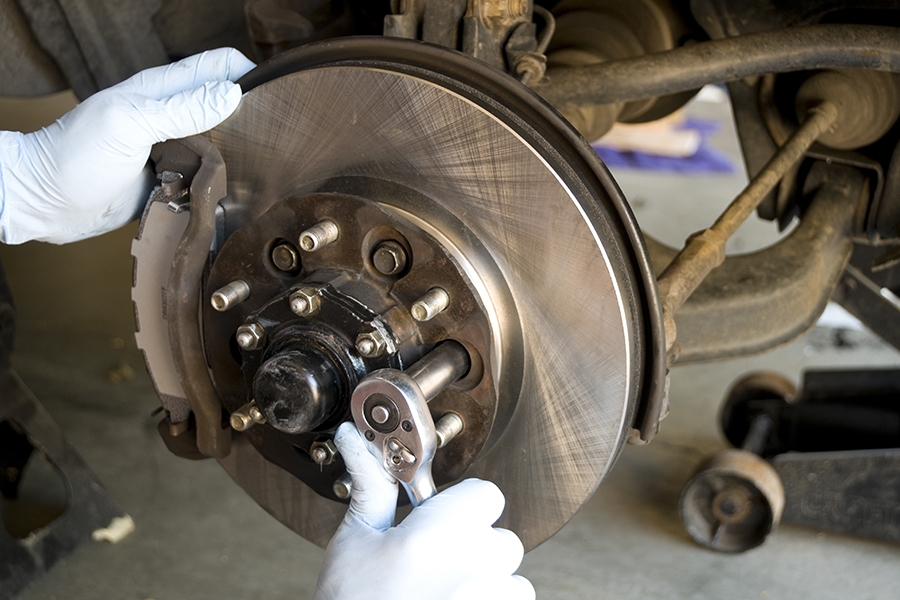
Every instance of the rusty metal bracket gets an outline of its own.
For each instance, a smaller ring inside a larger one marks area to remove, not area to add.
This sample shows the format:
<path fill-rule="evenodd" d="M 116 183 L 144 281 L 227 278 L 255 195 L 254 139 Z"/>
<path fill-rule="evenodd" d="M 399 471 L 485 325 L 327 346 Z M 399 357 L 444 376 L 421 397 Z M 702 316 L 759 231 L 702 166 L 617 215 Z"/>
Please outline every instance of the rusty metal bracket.
<path fill-rule="evenodd" d="M 220 458 L 225 456 L 230 452 L 231 430 L 223 425 L 222 405 L 209 376 L 202 339 L 199 315 L 202 277 L 209 251 L 216 234 L 216 206 L 226 195 L 226 167 L 218 150 L 206 137 L 194 136 L 178 142 L 200 156 L 200 166 L 190 186 L 190 220 L 177 248 L 167 288 L 169 336 L 174 363 L 196 421 L 198 448 L 203 455 Z"/>

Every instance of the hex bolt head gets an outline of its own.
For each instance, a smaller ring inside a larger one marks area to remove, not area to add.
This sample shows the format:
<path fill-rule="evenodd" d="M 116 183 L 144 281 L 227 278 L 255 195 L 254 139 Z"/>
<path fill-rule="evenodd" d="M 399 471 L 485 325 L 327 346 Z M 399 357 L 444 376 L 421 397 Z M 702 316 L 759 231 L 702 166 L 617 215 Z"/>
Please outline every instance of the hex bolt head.
<path fill-rule="evenodd" d="M 360 333 L 357 338 L 355 346 L 359 354 L 366 358 L 376 358 L 384 354 L 386 347 L 386 342 L 381 332 L 376 330 Z"/>
<path fill-rule="evenodd" d="M 299 241 L 300 247 L 305 251 L 310 252 L 314 252 L 336 241 L 339 236 L 339 228 L 333 221 L 326 219 L 319 222 L 315 225 L 307 229 L 300 234 Z"/>
<path fill-rule="evenodd" d="M 297 315 L 303 317 L 309 317 L 315 315 L 319 310 L 321 306 L 320 288 L 313 286 L 303 286 L 295 292 L 291 294 L 289 301 L 291 310 Z"/>
<path fill-rule="evenodd" d="M 226 311 L 249 298 L 251 291 L 249 284 L 242 280 L 238 279 L 231 282 L 216 291 L 212 294 L 210 302 L 213 308 L 220 312 Z"/>
<path fill-rule="evenodd" d="M 282 243 L 273 248 L 270 255 L 272 262 L 278 270 L 285 272 L 291 272 L 296 270 L 300 265 L 300 256 L 298 251 L 292 244 L 286 243 Z"/>
<path fill-rule="evenodd" d="M 236 332 L 236 340 L 240 348 L 247 351 L 257 350 L 264 342 L 265 338 L 265 329 L 258 322 L 252 322 L 239 326 Z"/>
<path fill-rule="evenodd" d="M 378 272 L 384 275 L 391 276 L 401 273 L 407 267 L 408 258 L 405 250 L 402 245 L 394 241 L 389 240 L 378 244 L 373 253 L 372 258 L 373 264 Z"/>
<path fill-rule="evenodd" d="M 437 287 L 433 287 L 424 295 L 413 303 L 411 310 L 411 314 L 416 321 L 423 322 L 431 320 L 449 306 L 449 295 L 444 289 Z"/>

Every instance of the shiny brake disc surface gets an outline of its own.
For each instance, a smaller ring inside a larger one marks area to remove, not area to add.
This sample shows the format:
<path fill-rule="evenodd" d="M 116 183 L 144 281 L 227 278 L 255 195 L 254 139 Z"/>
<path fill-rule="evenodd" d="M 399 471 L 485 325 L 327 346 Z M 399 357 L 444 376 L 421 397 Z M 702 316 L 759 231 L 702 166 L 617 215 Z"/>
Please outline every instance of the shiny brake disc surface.
<path fill-rule="evenodd" d="M 607 174 L 575 158 L 570 139 L 542 121 L 537 124 L 496 94 L 496 88 L 475 86 L 453 75 L 454 65 L 471 60 L 453 57 L 448 68 L 412 66 L 391 56 L 361 58 L 339 47 L 338 57 L 294 72 L 280 64 L 268 70 L 278 75 L 248 91 L 236 113 L 209 135 L 227 164 L 229 197 L 225 205 L 226 234 L 251 222 L 282 198 L 344 189 L 351 180 L 355 190 L 388 185 L 414 190 L 415 202 L 402 195 L 379 197 L 379 203 L 416 222 L 447 243 L 472 270 L 489 261 L 499 271 L 512 305 L 495 311 L 492 362 L 499 395 L 510 394 L 513 410 L 465 475 L 492 480 L 504 491 L 508 503 L 499 524 L 517 532 L 529 550 L 556 532 L 592 494 L 613 463 L 630 431 L 635 406 L 645 389 L 648 350 L 645 299 L 632 248 L 613 204 L 622 201 Z M 326 544 L 347 506 L 322 497 L 237 438 L 230 456 L 220 461 L 236 482 L 270 513 L 312 542 Z"/>

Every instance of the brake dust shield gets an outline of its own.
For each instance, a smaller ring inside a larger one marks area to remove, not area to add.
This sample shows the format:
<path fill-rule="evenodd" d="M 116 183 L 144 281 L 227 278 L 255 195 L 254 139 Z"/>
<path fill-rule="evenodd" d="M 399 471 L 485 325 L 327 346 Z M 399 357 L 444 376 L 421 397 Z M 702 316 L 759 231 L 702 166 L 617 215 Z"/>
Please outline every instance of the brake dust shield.
<path fill-rule="evenodd" d="M 240 82 L 246 93 L 236 113 L 208 135 L 226 161 L 229 196 L 223 203 L 225 239 L 266 218 L 267 211 L 289 198 L 343 194 L 367 198 L 392 219 L 420 229 L 426 237 L 446 249 L 483 309 L 486 335 L 484 363 L 499 407 L 464 476 L 492 480 L 503 490 L 508 503 L 499 524 L 515 531 L 529 550 L 557 532 L 590 496 L 613 464 L 633 426 L 636 407 L 645 400 L 660 369 L 658 332 L 650 332 L 652 279 L 637 229 L 617 187 L 590 149 L 551 108 L 514 80 L 466 56 L 418 43 L 377 38 L 330 41 L 284 54 L 256 69 Z M 238 484 L 274 517 L 316 544 L 326 544 L 347 508 L 263 457 L 241 434 L 235 434 L 230 455 L 219 461 Z M 181 234 L 174 217 L 150 223 L 146 215 L 141 239 L 135 242 L 138 280 L 148 245 L 174 246 L 166 240 Z M 172 369 L 147 355 L 155 383 Z M 205 339 L 216 381 L 215 335 Z M 156 310 L 136 295 L 137 310 Z"/>

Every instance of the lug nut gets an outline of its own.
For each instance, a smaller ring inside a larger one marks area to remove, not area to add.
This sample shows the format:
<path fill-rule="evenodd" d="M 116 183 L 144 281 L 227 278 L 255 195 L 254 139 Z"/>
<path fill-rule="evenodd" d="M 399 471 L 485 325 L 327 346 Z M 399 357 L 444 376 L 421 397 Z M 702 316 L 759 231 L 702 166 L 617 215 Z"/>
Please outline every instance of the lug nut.
<path fill-rule="evenodd" d="M 224 286 L 213 293 L 211 299 L 211 304 L 214 309 L 221 312 L 226 311 L 249 298 L 251 291 L 250 287 L 244 280 L 235 280 Z"/>
<path fill-rule="evenodd" d="M 437 436 L 438 448 L 442 448 L 460 433 L 464 428 L 464 421 L 459 415 L 453 412 L 448 412 L 439 419 L 435 424 L 435 428 Z"/>
<path fill-rule="evenodd" d="M 376 358 L 382 355 L 386 348 L 386 342 L 381 332 L 377 330 L 365 332 L 359 334 L 356 340 L 356 348 L 360 355 L 366 358 Z"/>
<path fill-rule="evenodd" d="M 250 322 L 238 327 L 236 334 L 236 340 L 240 348 L 244 350 L 250 351 L 258 349 L 263 343 L 265 338 L 265 330 L 258 322 Z"/>
<path fill-rule="evenodd" d="M 321 299 L 319 294 L 321 288 L 314 286 L 303 286 L 290 295 L 289 301 L 291 310 L 297 315 L 303 317 L 307 317 L 315 315 L 319 310 L 321 306 Z"/>
<path fill-rule="evenodd" d="M 411 314 L 416 321 L 423 322 L 431 320 L 437 315 L 448 307 L 450 298 L 446 291 L 438 287 L 433 287 L 426 294 L 413 303 L 411 310 Z"/>
<path fill-rule="evenodd" d="M 333 491 L 336 497 L 340 499 L 346 499 L 350 497 L 352 493 L 352 479 L 348 473 L 345 473 L 335 481 L 333 485 Z"/>
<path fill-rule="evenodd" d="M 338 226 L 332 221 L 327 219 L 322 221 L 302 232 L 299 238 L 300 247 L 307 252 L 314 252 L 336 241 L 339 236 L 339 231 Z"/>
<path fill-rule="evenodd" d="M 300 257 L 298 252 L 292 244 L 286 243 L 282 243 L 273 248 L 271 254 L 272 263 L 280 270 L 286 272 L 291 272 L 296 270 L 300 265 Z"/>
<path fill-rule="evenodd" d="M 372 258 L 373 263 L 377 271 L 382 274 L 390 276 L 395 275 L 401 272 L 406 268 L 408 259 L 405 250 L 402 245 L 394 241 L 389 240 L 378 244 L 373 253 Z"/>

